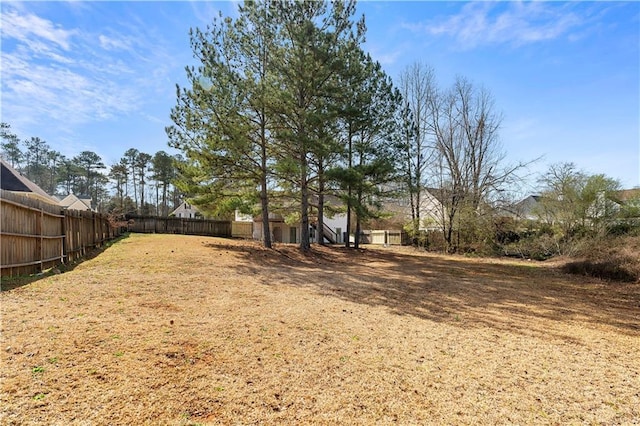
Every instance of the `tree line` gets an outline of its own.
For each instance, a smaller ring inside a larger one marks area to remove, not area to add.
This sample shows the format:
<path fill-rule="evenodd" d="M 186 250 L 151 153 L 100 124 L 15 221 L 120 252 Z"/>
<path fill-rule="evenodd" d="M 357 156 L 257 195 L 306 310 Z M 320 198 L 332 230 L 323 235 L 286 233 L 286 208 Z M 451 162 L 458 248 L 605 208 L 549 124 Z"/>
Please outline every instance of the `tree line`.
<path fill-rule="evenodd" d="M 181 202 L 185 195 L 172 183 L 177 173 L 176 163 L 183 161 L 180 155 L 172 156 L 164 151 L 159 151 L 152 155 L 133 148 L 127 150 L 118 163 L 107 166 L 99 155 L 92 151 L 84 151 L 70 158 L 51 148 L 47 142 L 38 137 L 20 139 L 12 130 L 10 124 L 2 122 L 1 127 L 1 155 L 16 170 L 43 189 L 47 193 L 61 198 L 72 193 L 82 198 L 91 198 L 94 204 L 92 207 L 101 212 L 121 215 L 128 214 L 167 215 Z"/>
<path fill-rule="evenodd" d="M 528 162 L 508 163 L 498 135 L 503 118 L 489 90 L 459 75 L 447 88 L 438 84 L 434 70 L 421 61 L 408 66 L 395 82 L 363 48 L 366 32 L 365 17 L 355 18 L 355 0 L 329 2 L 323 1 L 244 1 L 234 19 L 220 14 L 207 28 L 190 30 L 190 45 L 197 65 L 186 67 L 187 86 L 176 86 L 176 103 L 170 114 L 173 124 L 166 128 L 169 145 L 183 153 L 172 157 L 161 150 L 153 156 L 131 148 L 108 170 L 98 155 L 88 150 L 68 160 L 36 137 L 21 142 L 4 123 L 2 129 L 2 153 L 8 161 L 50 193 L 90 194 L 102 210 L 164 215 L 185 196 L 205 213 L 222 216 L 237 210 L 261 216 L 264 246 L 272 247 L 269 217 L 274 213 L 282 214 L 288 222 L 301 224 L 300 248 L 310 249 L 312 227 L 321 233 L 325 216 L 336 212 L 335 198 L 340 199 L 347 216 L 347 235 L 359 235 L 363 224 L 386 216 L 385 203 L 406 204 L 410 220 L 406 228 L 417 244 L 424 228 L 438 229 L 447 252 L 463 251 L 478 244 L 495 243 L 504 229 L 500 219 L 513 201 L 510 196 Z M 579 212 L 572 205 L 591 213 L 592 198 L 610 200 L 617 183 L 610 179 L 576 172 L 574 166 L 555 165 L 538 181 L 545 193 L 543 206 L 556 227 L 570 222 L 565 216 Z M 555 190 L 552 177 L 563 177 L 563 167 L 576 185 L 573 195 Z M 441 207 L 435 217 L 423 217 L 425 206 L 436 198 Z M 582 223 L 591 226 L 595 220 L 586 218 Z"/>
<path fill-rule="evenodd" d="M 347 234 L 358 234 L 363 222 L 381 216 L 381 204 L 399 196 L 409 200 L 412 220 L 409 230 L 417 236 L 423 220 L 420 215 L 425 189 L 435 187 L 443 207 L 442 232 L 450 251 L 455 251 L 454 228 L 464 220 L 488 212 L 525 163 L 507 164 L 497 135 L 502 118 L 489 91 L 459 76 L 451 88 L 438 87 L 433 69 L 419 62 L 405 69 L 397 85 L 362 47 L 366 31 L 364 16 L 355 20 L 355 0 L 327 2 L 269 1 L 247 1 L 239 7 L 237 19 L 221 15 L 203 30 L 195 28 L 190 34 L 192 51 L 199 65 L 187 67 L 188 88 L 177 86 L 177 102 L 171 113 L 172 125 L 166 128 L 170 145 L 184 152 L 186 161 L 180 165 L 181 177 L 176 184 L 181 189 L 194 195 L 194 204 L 222 211 L 232 209 L 249 210 L 259 204 L 265 246 L 270 247 L 269 212 L 276 211 L 301 224 L 301 249 L 309 250 L 311 226 L 323 229 L 326 196 L 333 195 L 342 199 L 347 215 Z"/>

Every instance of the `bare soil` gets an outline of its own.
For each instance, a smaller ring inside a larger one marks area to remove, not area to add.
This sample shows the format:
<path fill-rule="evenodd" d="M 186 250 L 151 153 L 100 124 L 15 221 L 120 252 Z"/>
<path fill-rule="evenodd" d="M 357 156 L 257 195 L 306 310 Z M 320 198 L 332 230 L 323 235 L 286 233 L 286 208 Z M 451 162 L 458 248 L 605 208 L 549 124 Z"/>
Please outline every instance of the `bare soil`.
<path fill-rule="evenodd" d="M 348 424 L 352 425 L 387 424 L 640 424 L 640 287 L 636 284 L 614 284 L 562 274 L 547 264 L 437 256 L 407 248 L 368 247 L 362 251 L 315 247 L 312 255 L 302 255 L 295 246 L 279 245 L 275 251 L 267 251 L 254 242 L 187 236 L 133 234 L 69 271 L 1 292 L 0 370 L 0 424 L 39 425 Z"/>

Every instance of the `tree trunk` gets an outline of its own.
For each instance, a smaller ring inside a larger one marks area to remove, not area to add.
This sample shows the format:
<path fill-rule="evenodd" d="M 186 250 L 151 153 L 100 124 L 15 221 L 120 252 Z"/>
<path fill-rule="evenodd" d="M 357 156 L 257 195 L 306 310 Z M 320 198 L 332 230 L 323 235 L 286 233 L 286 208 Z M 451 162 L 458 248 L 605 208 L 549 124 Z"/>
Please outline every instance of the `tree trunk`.
<path fill-rule="evenodd" d="M 144 187 L 145 185 L 143 180 L 141 178 L 140 185 L 140 213 L 143 213 L 144 211 L 144 206 L 145 202 L 144 195 Z"/>
<path fill-rule="evenodd" d="M 348 194 L 347 206 L 346 219 L 347 221 L 346 228 L 345 248 L 350 248 L 350 244 L 351 224 L 351 201 L 352 191 L 351 186 L 349 183 Z"/>
<path fill-rule="evenodd" d="M 270 231 L 269 215 L 268 184 L 268 166 L 267 162 L 268 158 L 267 145 L 266 114 L 263 101 L 260 113 L 260 136 L 261 162 L 260 179 L 261 195 L 260 193 L 261 202 L 263 237 L 263 244 L 265 248 L 272 249 L 272 243 Z M 266 71 L 266 53 L 263 52 L 264 63 L 263 66 Z M 263 85 L 265 76 L 262 76 L 261 84 Z M 264 94 L 264 86 L 261 93 Z"/>
<path fill-rule="evenodd" d="M 137 193 L 137 189 L 135 175 L 135 169 L 132 168 L 132 181 L 134 192 L 134 201 L 135 207 L 137 212 L 139 212 L 138 201 Z"/>
<path fill-rule="evenodd" d="M 263 156 L 263 171 L 261 186 L 261 206 L 262 218 L 263 240 L 263 244 L 265 248 L 272 248 L 272 244 L 270 231 L 269 214 L 268 204 L 267 183 L 266 173 L 263 173 L 266 169 L 266 158 L 267 157 Z"/>
<path fill-rule="evenodd" d="M 360 215 L 356 215 L 356 227 L 355 232 L 354 247 L 355 249 L 359 249 L 360 245 L 361 223 Z M 357 205 L 360 206 L 362 205 L 362 192 L 358 190 L 357 198 L 358 202 Z"/>
<path fill-rule="evenodd" d="M 351 213 L 352 207 L 351 203 L 352 191 L 352 184 L 349 178 L 347 192 L 348 190 L 347 207 L 347 215 L 346 232 L 345 247 L 350 248 L 351 222 Z M 348 146 L 348 166 L 350 171 L 352 169 L 353 155 L 352 151 L 353 149 L 353 133 L 351 123 L 349 123 Z"/>
<path fill-rule="evenodd" d="M 324 189 L 324 179 L 322 165 L 320 165 L 318 173 L 319 184 L 318 199 L 318 206 L 317 229 L 317 242 L 321 245 L 325 245 L 324 240 Z"/>
<path fill-rule="evenodd" d="M 307 178 L 307 163 L 306 154 L 303 149 L 301 156 L 301 173 L 300 177 L 301 197 L 301 232 L 300 249 L 305 252 L 310 251 L 309 219 L 308 213 L 309 211 L 309 198 L 308 200 L 309 192 Z"/>
<path fill-rule="evenodd" d="M 166 200 L 167 192 L 167 182 L 164 182 L 163 185 L 162 204 L 162 216 L 164 217 L 168 216 Z"/>

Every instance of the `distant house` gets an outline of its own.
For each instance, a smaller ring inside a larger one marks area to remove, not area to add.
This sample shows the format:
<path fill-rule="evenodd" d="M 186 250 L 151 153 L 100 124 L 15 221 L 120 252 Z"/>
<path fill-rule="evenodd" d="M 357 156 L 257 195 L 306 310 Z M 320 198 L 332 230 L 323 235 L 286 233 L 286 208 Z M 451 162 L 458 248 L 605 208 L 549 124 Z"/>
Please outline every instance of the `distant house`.
<path fill-rule="evenodd" d="M 441 230 L 443 224 L 446 219 L 446 208 L 444 202 L 444 191 L 434 188 L 426 188 L 421 191 L 419 213 L 420 217 L 419 230 L 426 231 L 432 231 Z M 394 216 L 387 221 L 404 224 L 410 223 L 412 219 L 412 214 L 411 205 L 409 199 L 401 199 L 397 200 L 393 199 L 384 203 L 384 211 Z"/>
<path fill-rule="evenodd" d="M 323 238 L 325 243 L 336 244 L 344 243 L 344 234 L 346 230 L 346 214 L 342 211 L 344 207 L 341 200 L 337 197 L 329 195 L 325 195 L 324 204 L 324 216 L 323 220 L 324 224 L 322 232 L 318 231 L 317 217 L 310 215 L 309 220 L 310 242 L 318 242 L 320 238 Z M 284 216 L 280 213 L 271 212 L 269 215 L 269 223 L 272 241 L 286 243 L 299 243 L 300 241 L 302 227 L 299 222 L 291 223 L 287 223 Z M 262 216 L 260 215 L 253 218 L 253 239 L 263 240 L 263 224 Z M 318 200 L 316 196 L 312 196 L 310 204 L 316 207 Z"/>
<path fill-rule="evenodd" d="M 269 224 L 272 242 L 291 243 L 299 243 L 301 236 L 301 223 L 297 223 L 287 224 L 283 216 L 277 213 L 269 213 Z M 334 219 L 336 218 L 326 218 L 324 225 L 323 236 L 325 243 L 336 244 L 344 243 L 344 232 L 346 229 L 346 215 L 343 223 Z M 263 240 L 263 224 L 262 215 L 254 217 L 253 228 L 253 238 L 259 240 Z M 317 242 L 320 235 L 317 230 L 317 223 L 312 223 L 309 230 L 311 242 Z"/>
<path fill-rule="evenodd" d="M 183 201 L 177 208 L 170 213 L 170 216 L 174 216 L 180 218 L 194 218 L 202 216 L 195 206 L 185 201 Z"/>
<path fill-rule="evenodd" d="M 39 200 L 48 203 L 48 204 L 59 205 L 59 201 L 45 192 L 44 190 L 21 174 L 6 162 L 0 158 L 0 189 L 15 193 Z"/>
<path fill-rule="evenodd" d="M 626 210 L 624 216 L 629 217 L 634 217 L 640 219 L 640 188 L 635 188 L 633 189 L 629 189 L 617 191 L 612 195 L 611 199 L 615 204 L 613 208 L 619 213 L 622 209 Z"/>
<path fill-rule="evenodd" d="M 541 204 L 542 196 L 538 195 L 531 195 L 520 201 L 513 206 L 512 213 L 515 217 L 519 219 L 532 220 L 537 220 L 540 218 L 541 208 Z"/>
<path fill-rule="evenodd" d="M 605 217 L 612 212 L 616 212 L 620 210 L 621 206 L 628 205 L 638 205 L 640 208 L 640 188 L 615 191 L 610 196 L 603 193 L 597 194 L 596 200 L 587 208 L 586 213 L 588 219 L 594 219 Z M 555 218 L 553 214 L 553 205 L 561 201 L 545 198 L 540 195 L 531 195 L 513 205 L 509 210 L 510 216 L 520 219 L 536 221 L 541 220 L 549 223 L 553 223 Z M 542 202 L 546 200 L 546 205 Z"/>
<path fill-rule="evenodd" d="M 269 213 L 269 225 L 271 236 L 271 240 L 274 242 L 291 243 L 298 243 L 300 240 L 300 224 L 287 224 L 283 216 L 278 213 Z M 262 240 L 264 236 L 263 229 L 263 218 L 261 214 L 253 218 L 253 238 L 257 240 Z"/>
<path fill-rule="evenodd" d="M 346 228 L 346 216 L 342 202 L 339 198 L 331 195 L 325 195 L 324 204 L 324 224 L 322 232 L 318 232 L 317 217 L 311 214 L 309 218 L 309 230 L 311 242 L 316 242 L 322 237 L 325 243 L 336 244 L 344 243 Z M 289 243 L 300 243 L 302 225 L 298 222 L 289 223 L 284 219 L 288 212 L 298 212 L 295 201 L 285 206 L 280 206 L 282 210 L 270 211 L 269 216 L 270 233 L 272 242 Z M 262 215 L 244 214 L 237 210 L 232 216 L 220 220 L 231 219 L 232 225 L 232 236 L 260 240 L 264 239 Z M 172 212 L 172 216 L 183 218 L 203 217 L 196 207 L 185 201 Z M 318 197 L 314 196 L 309 200 L 313 211 L 317 207 Z"/>
<path fill-rule="evenodd" d="M 311 228 L 310 232 L 312 241 L 317 241 L 322 237 L 326 243 L 339 244 L 345 242 L 345 236 L 347 225 L 347 221 L 346 208 L 343 202 L 339 197 L 327 193 L 324 197 L 323 222 L 324 226 L 322 232 L 317 231 L 317 217 L 311 217 L 310 222 Z M 318 198 L 315 194 L 311 199 L 311 205 L 317 208 Z M 354 228 L 351 232 L 355 232 Z"/>
<path fill-rule="evenodd" d="M 636 203 L 640 204 L 640 188 L 635 188 L 633 189 L 629 189 L 617 191 L 613 194 L 613 198 L 619 203 L 617 204 L 623 204 Z"/>
<path fill-rule="evenodd" d="M 60 201 L 60 205 L 64 208 L 71 210 L 94 211 L 94 210 L 91 206 L 92 202 L 91 198 L 81 198 L 73 194 L 68 194 L 64 199 Z"/>
<path fill-rule="evenodd" d="M 253 222 L 254 217 L 250 214 L 241 213 L 238 209 L 236 209 L 234 215 L 234 221 L 239 222 Z"/>

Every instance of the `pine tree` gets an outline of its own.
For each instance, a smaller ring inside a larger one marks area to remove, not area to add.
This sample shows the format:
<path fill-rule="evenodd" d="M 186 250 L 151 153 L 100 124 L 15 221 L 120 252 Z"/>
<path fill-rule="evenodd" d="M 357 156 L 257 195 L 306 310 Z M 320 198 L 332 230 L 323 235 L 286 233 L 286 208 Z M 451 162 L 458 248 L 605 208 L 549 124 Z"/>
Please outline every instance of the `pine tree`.
<path fill-rule="evenodd" d="M 237 209 L 246 211 L 259 199 L 263 221 L 264 247 L 271 247 L 268 189 L 271 173 L 271 152 L 272 137 L 269 125 L 268 102 L 273 83 L 270 62 L 272 56 L 273 36 L 266 3 L 247 2 L 239 9 L 240 15 L 237 20 L 218 18 L 204 31 L 197 29 L 191 32 L 191 45 L 195 56 L 202 64 L 186 69 L 192 88 L 177 88 L 177 104 L 171 115 L 174 125 L 167 128 L 171 146 L 183 150 L 188 160 L 180 169 L 182 177 L 176 183 L 182 190 L 194 194 L 193 203 L 222 214 Z"/>
<path fill-rule="evenodd" d="M 6 161 L 10 163 L 12 167 L 19 169 L 24 155 L 20 148 L 20 140 L 17 135 L 11 132 L 11 127 L 8 123 L 2 122 L 0 125 L 1 152 Z"/>
<path fill-rule="evenodd" d="M 154 156 L 152 160 L 152 177 L 156 182 L 156 187 L 157 191 L 162 186 L 162 199 L 161 208 L 158 212 L 159 216 L 168 216 L 167 200 L 168 188 L 175 175 L 173 158 L 164 151 L 158 151 Z M 158 198 L 155 203 L 160 206 Z"/>
<path fill-rule="evenodd" d="M 277 47 L 278 51 L 273 62 L 278 80 L 279 91 L 274 104 L 277 122 L 280 170 L 287 171 L 287 178 L 299 192 L 301 232 L 300 248 L 304 251 L 310 250 L 309 204 L 311 185 L 315 178 L 312 174 L 314 160 L 316 165 L 316 172 L 322 174 L 324 165 L 324 155 L 331 151 L 332 139 L 326 125 L 333 120 L 331 104 L 337 100 L 338 94 L 333 83 L 344 69 L 344 59 L 341 54 L 341 48 L 350 41 L 355 45 L 362 41 L 364 30 L 363 21 L 355 29 L 351 17 L 355 12 L 355 1 L 326 3 L 314 2 L 279 1 L 271 4 L 270 13 L 275 18 Z M 323 196 L 322 177 L 318 181 L 318 194 Z M 322 224 L 318 223 L 319 233 L 322 239 Z M 318 208 L 322 209 L 321 197 Z"/>
<path fill-rule="evenodd" d="M 382 199 L 391 195 L 397 185 L 400 154 L 404 148 L 401 139 L 397 124 L 401 105 L 401 97 L 398 91 L 394 89 L 390 78 L 384 73 L 379 64 L 360 51 L 351 65 L 346 93 L 342 119 L 347 143 L 343 165 L 330 171 L 329 175 L 336 180 L 344 191 L 343 196 L 348 208 L 348 219 L 350 223 L 352 209 L 356 219 L 355 246 L 359 247 L 359 237 L 363 221 L 378 217 Z M 350 246 L 347 238 L 346 247 Z"/>

